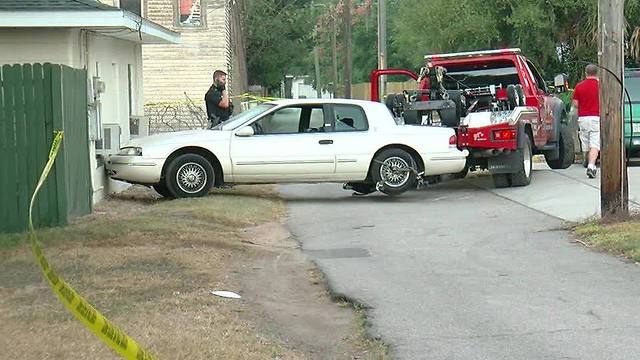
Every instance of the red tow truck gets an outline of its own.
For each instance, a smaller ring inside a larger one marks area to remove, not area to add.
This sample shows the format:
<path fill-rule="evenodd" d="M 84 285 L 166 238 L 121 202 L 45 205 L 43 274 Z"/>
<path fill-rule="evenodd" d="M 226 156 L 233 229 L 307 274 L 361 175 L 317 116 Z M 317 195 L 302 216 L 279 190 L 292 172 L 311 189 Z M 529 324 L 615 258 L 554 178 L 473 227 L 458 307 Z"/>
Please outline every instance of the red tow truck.
<path fill-rule="evenodd" d="M 488 170 L 492 175 L 496 187 L 527 186 L 531 180 L 533 155 L 542 154 L 551 169 L 565 169 L 573 163 L 575 157 L 573 133 L 570 128 L 565 105 L 547 86 L 544 80 L 532 62 L 522 55 L 520 49 L 491 50 L 430 55 L 424 56 L 425 64 L 417 74 L 409 70 L 399 69 L 374 70 L 371 74 L 371 100 L 380 102 L 379 87 L 380 76 L 399 75 L 409 77 L 417 82 L 416 90 L 405 90 L 401 93 L 387 95 L 385 102 L 397 121 L 407 124 L 451 127 L 456 130 L 458 147 L 470 151 L 465 170 L 457 175 L 464 178 L 469 170 Z"/>

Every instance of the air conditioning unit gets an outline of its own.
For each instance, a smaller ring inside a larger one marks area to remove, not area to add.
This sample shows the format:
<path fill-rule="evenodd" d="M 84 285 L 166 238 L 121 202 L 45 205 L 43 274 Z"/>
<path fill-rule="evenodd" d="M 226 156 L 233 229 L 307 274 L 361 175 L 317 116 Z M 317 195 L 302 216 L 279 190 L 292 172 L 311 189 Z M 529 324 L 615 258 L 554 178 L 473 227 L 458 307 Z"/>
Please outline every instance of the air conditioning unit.
<path fill-rule="evenodd" d="M 116 124 L 104 124 L 102 128 L 102 139 L 96 142 L 96 150 L 97 154 L 101 155 L 105 155 L 117 153 L 120 148 L 120 140 L 121 130 L 120 125 Z"/>
<path fill-rule="evenodd" d="M 130 137 L 132 138 L 144 136 L 149 136 L 149 122 L 148 117 L 144 116 L 135 116 L 131 115 L 129 119 L 129 129 Z"/>

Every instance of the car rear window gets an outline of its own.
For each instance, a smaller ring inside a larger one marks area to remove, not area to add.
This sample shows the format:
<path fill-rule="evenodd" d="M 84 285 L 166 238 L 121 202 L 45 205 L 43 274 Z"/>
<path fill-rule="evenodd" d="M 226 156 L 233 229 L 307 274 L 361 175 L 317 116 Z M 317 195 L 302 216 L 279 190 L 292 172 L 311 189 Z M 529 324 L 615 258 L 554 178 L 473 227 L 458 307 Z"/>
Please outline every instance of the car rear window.
<path fill-rule="evenodd" d="M 335 105 L 334 109 L 335 131 L 341 132 L 346 131 L 364 131 L 368 129 L 368 124 L 365 113 L 359 106 L 351 105 L 341 105 Z"/>

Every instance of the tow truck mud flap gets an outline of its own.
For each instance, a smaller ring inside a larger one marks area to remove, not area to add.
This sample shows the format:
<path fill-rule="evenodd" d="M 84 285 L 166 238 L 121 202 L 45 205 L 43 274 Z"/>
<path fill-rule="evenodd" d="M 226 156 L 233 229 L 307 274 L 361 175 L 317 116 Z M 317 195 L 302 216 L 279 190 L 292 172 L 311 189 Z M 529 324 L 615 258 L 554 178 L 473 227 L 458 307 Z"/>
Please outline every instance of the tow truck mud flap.
<path fill-rule="evenodd" d="M 509 154 L 505 154 L 495 157 L 488 158 L 488 169 L 492 174 L 513 173 L 520 171 L 518 167 L 522 165 L 522 152 L 518 150 Z"/>

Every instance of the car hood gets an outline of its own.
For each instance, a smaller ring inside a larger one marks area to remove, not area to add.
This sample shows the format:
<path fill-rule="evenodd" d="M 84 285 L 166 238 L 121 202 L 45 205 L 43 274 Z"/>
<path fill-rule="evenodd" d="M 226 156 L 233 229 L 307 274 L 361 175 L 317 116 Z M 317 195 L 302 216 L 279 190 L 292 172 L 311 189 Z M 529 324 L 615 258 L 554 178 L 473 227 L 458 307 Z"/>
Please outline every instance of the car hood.
<path fill-rule="evenodd" d="M 191 130 L 165 133 L 142 137 L 133 139 L 123 146 L 132 146 L 141 147 L 158 146 L 176 144 L 197 144 L 202 142 L 206 142 L 229 139 L 229 131 L 212 130 L 200 129 L 198 130 Z"/>

